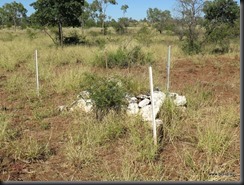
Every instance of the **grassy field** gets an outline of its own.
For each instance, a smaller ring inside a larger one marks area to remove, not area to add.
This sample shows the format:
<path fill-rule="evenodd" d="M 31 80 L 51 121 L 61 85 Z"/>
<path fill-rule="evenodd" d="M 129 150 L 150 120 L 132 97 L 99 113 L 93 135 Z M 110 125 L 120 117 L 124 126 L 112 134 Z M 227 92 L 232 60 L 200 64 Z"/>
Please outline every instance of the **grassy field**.
<path fill-rule="evenodd" d="M 137 30 L 130 28 L 130 34 L 119 36 L 112 33 L 106 36 L 100 35 L 96 29 L 83 30 L 87 44 L 83 45 L 72 45 L 61 48 L 55 46 L 50 38 L 42 31 L 29 29 L 15 31 L 1 29 L 0 35 L 0 181 L 240 181 L 240 40 L 232 41 L 231 52 L 223 55 L 214 55 L 206 53 L 192 56 L 185 55 L 180 48 L 180 43 L 175 36 L 159 34 L 152 30 L 148 36 L 136 34 Z M 82 89 L 84 83 L 84 74 L 97 75 L 103 77 L 117 77 L 126 81 L 128 90 L 136 95 L 149 92 L 148 64 L 131 66 L 127 68 L 105 68 L 98 64 L 108 53 L 113 52 L 122 47 L 129 49 L 139 46 L 143 53 L 150 53 L 152 64 L 155 85 L 165 92 L 167 51 L 168 45 L 172 45 L 171 62 L 170 91 L 185 95 L 187 99 L 187 109 L 183 111 L 169 103 L 165 103 L 160 111 L 159 118 L 164 121 L 162 141 L 154 147 L 151 131 L 140 117 L 129 117 L 124 112 L 118 113 L 111 111 L 100 121 L 96 119 L 94 113 L 85 113 L 80 111 L 68 112 L 59 112 L 57 106 L 71 104 Z M 37 48 L 38 52 L 40 87 L 40 96 L 37 96 L 36 87 L 34 52 Z M 74 29 L 65 29 L 65 34 L 74 31 Z M 76 29 L 80 35 L 82 30 Z"/>

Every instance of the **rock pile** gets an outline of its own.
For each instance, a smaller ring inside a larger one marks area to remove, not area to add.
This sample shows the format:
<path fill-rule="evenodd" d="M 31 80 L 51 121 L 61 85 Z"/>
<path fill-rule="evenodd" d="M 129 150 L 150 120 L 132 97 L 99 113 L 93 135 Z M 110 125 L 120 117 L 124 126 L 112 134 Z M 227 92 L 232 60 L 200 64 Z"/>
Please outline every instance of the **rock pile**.
<path fill-rule="evenodd" d="M 152 121 L 152 112 L 151 108 L 152 104 L 151 97 L 149 94 L 145 95 L 141 94 L 137 96 L 132 96 L 126 95 L 125 99 L 126 98 L 128 102 L 128 106 L 126 111 L 128 115 L 141 115 L 143 120 L 151 123 Z M 70 106 L 59 106 L 59 110 L 61 111 L 68 110 L 68 111 L 81 110 L 87 113 L 91 111 L 92 111 L 93 103 L 89 96 L 89 92 L 85 91 L 83 91 L 77 96 L 77 100 L 73 102 Z M 154 98 L 154 118 L 156 118 L 166 98 L 166 94 L 161 91 L 157 90 L 153 92 Z M 173 101 L 176 106 L 185 106 L 187 102 L 185 96 L 180 96 L 179 94 L 175 93 L 169 93 L 169 97 L 174 100 Z M 162 124 L 162 120 L 156 120 L 157 126 L 161 124 Z"/>
<path fill-rule="evenodd" d="M 135 97 L 127 98 L 127 99 L 129 103 L 127 110 L 127 114 L 130 115 L 138 114 L 141 115 L 143 120 L 146 121 L 152 121 L 151 101 L 151 97 L 148 95 L 142 95 L 142 94 Z M 166 96 L 163 92 L 159 91 L 154 91 L 154 103 L 155 113 L 154 117 L 156 118 L 157 115 L 166 97 Z"/>

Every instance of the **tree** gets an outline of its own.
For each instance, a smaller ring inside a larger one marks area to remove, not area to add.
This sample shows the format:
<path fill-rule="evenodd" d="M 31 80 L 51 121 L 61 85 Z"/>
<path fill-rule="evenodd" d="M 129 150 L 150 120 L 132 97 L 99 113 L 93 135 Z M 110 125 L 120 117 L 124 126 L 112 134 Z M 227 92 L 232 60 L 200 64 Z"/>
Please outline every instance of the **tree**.
<path fill-rule="evenodd" d="M 125 12 L 126 14 L 128 7 L 129 9 L 129 6 L 125 4 L 126 5 L 122 5 L 121 8 L 122 12 L 123 10 L 123 17 L 125 17 Z"/>
<path fill-rule="evenodd" d="M 117 4 L 116 0 L 94 0 L 91 5 L 91 9 L 95 14 L 96 18 L 97 16 L 99 20 L 100 20 L 103 34 L 105 35 L 106 33 L 105 24 L 105 20 L 107 16 L 106 15 L 106 11 L 109 4 L 115 5 Z"/>
<path fill-rule="evenodd" d="M 234 24 L 234 22 L 238 19 L 240 11 L 240 9 L 236 2 L 233 0 L 216 0 L 212 1 L 206 1 L 206 4 L 205 2 L 203 10 L 205 14 L 205 19 L 214 23 L 223 23 Z"/>
<path fill-rule="evenodd" d="M 114 28 L 116 32 L 122 35 L 123 34 L 127 32 L 127 28 L 129 25 L 129 19 L 125 17 L 121 17 L 123 18 L 119 18 L 117 23 L 114 19 L 112 23 L 113 24 L 111 24 L 113 28 Z"/>
<path fill-rule="evenodd" d="M 161 34 L 163 31 L 164 30 L 168 30 L 172 29 L 172 19 L 170 11 L 167 10 L 163 11 L 160 10 L 156 8 L 152 9 L 153 8 L 149 8 L 147 11 L 147 19 L 152 26 L 155 27 Z"/>
<path fill-rule="evenodd" d="M 95 19 L 95 16 L 92 10 L 91 4 L 90 4 L 86 1 L 85 0 L 84 5 L 82 8 L 83 8 L 82 12 L 83 11 L 79 19 L 80 19 L 82 30 L 83 31 L 84 31 L 83 28 L 88 27 L 93 27 L 97 26 Z"/>
<path fill-rule="evenodd" d="M 23 22 L 23 19 L 26 19 L 27 16 L 26 15 L 27 11 L 21 3 L 18 3 L 14 1 L 15 2 L 9 3 L 4 4 L 1 11 L 0 12 L 2 18 L 1 18 L 4 23 L 10 24 L 14 25 L 16 32 L 16 27 Z"/>
<path fill-rule="evenodd" d="M 129 7 L 129 6 L 125 4 L 126 5 L 122 5 L 121 8 L 122 12 L 123 10 L 123 17 L 118 19 L 118 22 L 113 22 L 112 26 L 115 30 L 117 33 L 122 34 L 126 33 L 127 32 L 127 28 L 129 25 L 129 19 L 125 17 L 125 14 L 127 10 Z"/>
<path fill-rule="evenodd" d="M 5 16 L 3 8 L 0 7 L 0 26 L 3 26 L 5 22 Z"/>
<path fill-rule="evenodd" d="M 183 47 L 184 51 L 188 53 L 189 54 L 199 53 L 200 51 L 200 46 L 199 44 L 197 27 L 199 24 L 199 19 L 197 18 L 201 17 L 203 5 L 204 5 L 203 0 L 177 0 L 178 4 L 176 10 L 178 13 L 178 17 L 177 19 L 180 24 L 181 33 L 183 33 L 186 38 L 185 46 L 184 44 Z"/>
<path fill-rule="evenodd" d="M 49 25 L 53 26 L 58 25 L 58 37 L 59 43 L 62 47 L 63 45 L 63 34 L 62 27 L 65 26 L 80 26 L 80 21 L 79 17 L 82 15 L 84 3 L 84 0 L 57 0 L 53 1 L 47 0 L 37 0 L 37 1 L 31 4 L 31 6 L 33 6 L 36 11 L 34 14 L 35 19 L 41 26 L 45 26 Z"/>
<path fill-rule="evenodd" d="M 224 52 L 228 52 L 231 38 L 239 34 L 240 9 L 236 2 L 233 0 L 215 0 L 211 2 L 210 1 L 205 3 L 204 6 L 203 10 L 205 14 L 204 19 L 205 17 L 205 23 L 204 25 L 206 29 L 206 40 L 210 42 L 215 43 L 216 47 L 213 51 L 216 51 L 224 53 Z"/>

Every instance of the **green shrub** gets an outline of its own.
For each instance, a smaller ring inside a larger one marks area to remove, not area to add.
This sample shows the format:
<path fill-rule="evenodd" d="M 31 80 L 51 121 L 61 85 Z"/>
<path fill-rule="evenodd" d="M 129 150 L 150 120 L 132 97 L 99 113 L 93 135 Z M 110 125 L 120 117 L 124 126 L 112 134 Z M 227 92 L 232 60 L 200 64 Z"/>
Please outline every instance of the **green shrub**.
<path fill-rule="evenodd" d="M 201 46 L 199 42 L 197 41 L 192 42 L 188 40 L 184 40 L 186 41 L 183 41 L 182 45 L 182 49 L 184 53 L 191 55 L 197 54 L 201 52 Z"/>
<path fill-rule="evenodd" d="M 110 68 L 116 67 L 116 66 L 124 68 L 122 67 L 128 67 L 129 65 L 128 57 L 126 51 L 120 48 L 114 53 L 113 52 L 109 53 L 108 52 L 107 61 L 107 66 Z"/>
<path fill-rule="evenodd" d="M 84 44 L 89 44 L 85 36 L 84 35 L 80 35 L 76 30 L 73 30 L 73 31 L 68 34 L 70 35 L 64 36 L 64 38 L 63 43 L 67 45 L 71 45 Z"/>
<path fill-rule="evenodd" d="M 129 21 L 128 18 L 119 18 L 118 22 L 114 22 L 112 25 L 113 28 L 115 29 L 116 33 L 123 34 L 127 33 L 127 29 L 129 25 Z"/>
<path fill-rule="evenodd" d="M 125 103 L 125 90 L 121 82 L 115 78 L 112 78 L 100 77 L 89 74 L 85 74 L 84 83 L 83 82 L 83 87 L 87 87 L 86 89 L 88 90 L 90 94 L 90 98 L 91 98 L 95 105 L 94 112 L 95 110 L 96 118 L 100 120 L 111 110 L 113 110 L 117 112 L 121 111 L 121 109 Z"/>
<path fill-rule="evenodd" d="M 152 32 L 148 27 L 144 26 L 140 28 L 137 33 L 135 38 L 136 38 L 137 41 L 144 45 L 149 46 L 152 42 Z"/>
<path fill-rule="evenodd" d="M 131 67 L 137 65 L 142 65 L 149 64 L 153 63 L 153 57 L 151 53 L 145 53 L 143 52 L 141 47 L 139 46 L 135 46 L 134 48 L 130 49 L 118 48 L 115 52 L 113 51 L 104 54 L 98 55 L 95 60 L 95 65 L 106 68 L 115 68 L 113 67 L 126 68 Z"/>

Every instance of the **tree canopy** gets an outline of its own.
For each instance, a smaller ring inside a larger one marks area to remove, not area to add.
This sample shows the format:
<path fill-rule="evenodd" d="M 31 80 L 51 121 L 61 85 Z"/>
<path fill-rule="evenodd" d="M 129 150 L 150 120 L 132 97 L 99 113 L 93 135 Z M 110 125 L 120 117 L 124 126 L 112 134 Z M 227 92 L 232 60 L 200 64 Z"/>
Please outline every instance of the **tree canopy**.
<path fill-rule="evenodd" d="M 121 8 L 122 12 L 123 10 L 123 17 L 127 11 L 127 10 L 129 7 L 129 6 L 125 4 L 126 5 L 122 5 Z"/>
<path fill-rule="evenodd" d="M 109 4 L 116 5 L 117 3 L 117 1 L 115 0 L 94 0 L 91 4 L 91 11 L 95 12 L 94 13 L 94 17 L 96 17 L 100 20 L 102 29 L 104 36 L 106 33 L 105 24 L 105 20 L 107 16 L 106 13 L 107 8 Z"/>
<path fill-rule="evenodd" d="M 189 54 L 192 54 L 199 53 L 201 48 L 200 45 L 199 40 L 199 36 L 198 38 L 199 33 L 197 29 L 197 27 L 199 24 L 199 17 L 201 17 L 202 9 L 204 4 L 203 0 L 177 0 L 178 5 L 176 11 L 179 13 L 178 22 L 180 26 L 179 28 L 185 37 L 185 42 L 182 49 Z"/>
<path fill-rule="evenodd" d="M 57 0 L 53 1 L 47 0 L 38 0 L 30 5 L 37 11 L 34 14 L 34 18 L 37 22 L 43 26 L 46 25 L 58 25 L 59 29 L 59 37 L 60 45 L 62 45 L 63 41 L 62 26 L 80 26 L 80 19 L 79 19 L 83 12 L 84 0 Z"/>
<path fill-rule="evenodd" d="M 205 19 L 213 22 L 214 23 L 223 23 L 234 24 L 234 22 L 238 19 L 240 10 L 238 5 L 236 4 L 238 3 L 233 0 L 216 0 L 212 1 L 207 1 L 205 2 L 203 10 L 205 14 Z"/>
<path fill-rule="evenodd" d="M 228 52 L 231 38 L 237 35 L 239 35 L 240 13 L 240 9 L 236 2 L 233 0 L 215 0 L 213 1 L 205 2 L 203 10 L 205 14 L 204 19 L 205 17 L 205 24 L 204 24 L 206 31 L 206 39 L 207 41 L 215 44 L 219 51 L 220 52 Z M 213 51 L 217 50 L 215 48 Z"/>
<path fill-rule="evenodd" d="M 21 24 L 23 21 L 24 18 L 25 20 L 27 16 L 26 15 L 27 11 L 21 3 L 18 3 L 15 1 L 11 3 L 8 3 L 4 4 L 2 8 L 0 8 L 0 23 L 3 24 L 11 24 L 11 22 L 14 26 L 16 31 L 16 26 Z"/>
<path fill-rule="evenodd" d="M 147 19 L 151 25 L 152 25 L 161 33 L 165 30 L 169 30 L 171 29 L 173 25 L 172 21 L 171 12 L 168 10 L 163 10 L 165 11 L 160 10 L 157 8 L 151 9 L 153 8 L 149 8 L 147 11 Z"/>

